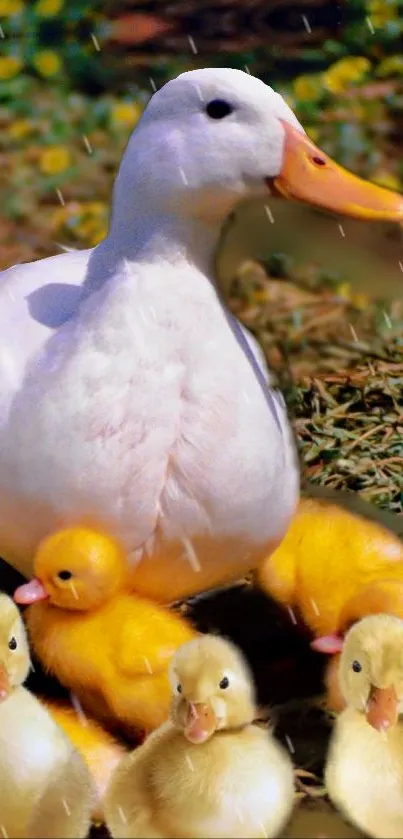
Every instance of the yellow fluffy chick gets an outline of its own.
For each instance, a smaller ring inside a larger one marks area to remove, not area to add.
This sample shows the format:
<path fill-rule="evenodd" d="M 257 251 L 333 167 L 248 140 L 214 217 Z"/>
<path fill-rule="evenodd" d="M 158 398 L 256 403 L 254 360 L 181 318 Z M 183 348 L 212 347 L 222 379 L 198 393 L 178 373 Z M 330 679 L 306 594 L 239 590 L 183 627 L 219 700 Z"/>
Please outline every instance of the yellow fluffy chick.
<path fill-rule="evenodd" d="M 177 614 L 136 595 L 128 590 L 127 559 L 119 544 L 104 533 L 85 527 L 74 527 L 51 534 L 40 545 L 34 561 L 36 579 L 20 587 L 13 596 L 17 602 L 31 605 L 27 611 L 27 622 L 31 643 L 43 666 L 78 697 L 81 703 L 97 717 L 118 721 L 127 728 L 151 731 L 167 719 L 170 701 L 168 667 L 173 654 L 180 645 L 197 635 L 187 621 Z"/>
<path fill-rule="evenodd" d="M 325 774 L 327 790 L 334 804 L 359 828 L 371 836 L 383 839 L 400 839 L 403 835 L 403 722 L 400 716 L 403 712 L 403 620 L 394 616 L 380 614 L 365 617 L 351 628 L 347 634 L 340 660 L 340 687 L 348 707 L 337 718 L 331 740 Z"/>
<path fill-rule="evenodd" d="M 1 831 L 4 837 L 23 839 L 27 837 L 53 837 L 59 839 L 70 837 L 85 837 L 89 832 L 94 793 L 89 770 L 69 739 L 40 702 L 23 685 L 30 668 L 29 650 L 24 625 L 16 606 L 6 594 L 0 594 L 0 817 Z"/>
<path fill-rule="evenodd" d="M 42 700 L 42 704 L 46 707 L 52 717 L 63 730 L 86 762 L 91 773 L 96 792 L 92 816 L 94 821 L 104 821 L 103 798 L 110 781 L 113 772 L 127 752 L 126 748 L 106 731 L 94 720 L 87 716 L 79 716 L 74 709 L 62 703 L 48 700 Z"/>
<path fill-rule="evenodd" d="M 297 512 L 283 541 L 279 547 L 258 570 L 257 575 L 260 584 L 265 591 L 281 604 L 295 611 L 316 638 L 332 635 L 341 631 L 346 611 L 367 585 L 388 580 L 403 581 L 403 543 L 396 535 L 383 526 L 325 500 L 301 499 Z"/>
<path fill-rule="evenodd" d="M 106 822 L 113 837 L 143 837 L 149 839 L 231 837 L 276 837 L 292 811 L 294 795 L 293 769 L 289 756 L 267 731 L 253 724 L 256 710 L 252 677 L 241 653 L 234 645 L 219 637 L 206 635 L 182 645 L 174 656 L 170 671 L 173 694 L 170 719 L 149 737 L 144 744 L 123 760 L 114 774 L 105 799 Z"/>

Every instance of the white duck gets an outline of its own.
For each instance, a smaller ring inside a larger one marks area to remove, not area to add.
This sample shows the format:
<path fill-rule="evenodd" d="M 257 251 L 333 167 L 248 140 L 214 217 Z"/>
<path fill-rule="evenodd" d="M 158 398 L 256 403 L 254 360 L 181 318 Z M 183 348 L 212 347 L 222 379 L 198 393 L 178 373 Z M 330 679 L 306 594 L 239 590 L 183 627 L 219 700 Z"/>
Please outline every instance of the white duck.
<path fill-rule="evenodd" d="M 109 235 L 96 249 L 68 253 L 4 271 L 0 294 L 0 554 L 28 576 L 32 571 L 32 556 L 41 538 L 57 527 L 80 522 L 101 524 L 122 540 L 129 553 L 136 590 L 164 602 L 225 582 L 258 565 L 280 542 L 296 507 L 299 479 L 294 445 L 282 399 L 265 386 L 264 363 L 256 345 L 224 308 L 212 281 L 213 259 L 223 224 L 240 200 L 277 193 L 361 218 L 400 220 L 403 216 L 403 198 L 359 179 L 341 169 L 313 145 L 282 98 L 264 83 L 236 69 L 206 69 L 185 73 L 163 87 L 152 98 L 127 147 L 115 185 Z"/>

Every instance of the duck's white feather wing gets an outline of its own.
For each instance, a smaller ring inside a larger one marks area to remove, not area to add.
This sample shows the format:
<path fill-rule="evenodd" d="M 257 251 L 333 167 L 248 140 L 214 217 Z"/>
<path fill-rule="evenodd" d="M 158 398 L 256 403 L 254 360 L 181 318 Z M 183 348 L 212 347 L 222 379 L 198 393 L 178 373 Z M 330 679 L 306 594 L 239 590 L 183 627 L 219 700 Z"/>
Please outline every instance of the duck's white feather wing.
<path fill-rule="evenodd" d="M 60 325 L 74 315 L 77 310 L 82 294 L 81 286 L 85 277 L 91 250 L 70 252 L 29 263 L 14 266 L 0 273 L 0 429 L 7 416 L 9 401 L 22 385 L 24 374 L 28 365 L 32 361 L 48 339 Z"/>
<path fill-rule="evenodd" d="M 88 266 L 93 249 L 71 251 L 29 263 L 16 265 L 0 273 L 0 429 L 7 415 L 9 402 L 15 392 L 21 387 L 27 366 L 42 348 L 49 337 L 64 323 L 76 314 L 82 298 L 82 287 L 87 275 Z M 267 382 L 271 379 L 263 353 L 255 338 L 247 329 L 241 327 L 253 355 Z"/>

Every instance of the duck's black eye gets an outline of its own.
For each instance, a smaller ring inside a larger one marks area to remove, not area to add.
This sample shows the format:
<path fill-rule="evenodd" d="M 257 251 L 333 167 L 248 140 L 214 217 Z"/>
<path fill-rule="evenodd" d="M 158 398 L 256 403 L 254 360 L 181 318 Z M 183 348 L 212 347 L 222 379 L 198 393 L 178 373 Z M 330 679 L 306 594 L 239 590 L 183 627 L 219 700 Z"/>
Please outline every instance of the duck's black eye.
<path fill-rule="evenodd" d="M 233 107 L 229 103 L 224 100 L 220 99 L 214 99 L 207 104 L 206 108 L 206 112 L 209 117 L 213 119 L 221 119 L 229 115 L 234 111 Z"/>
<path fill-rule="evenodd" d="M 179 684 L 177 686 L 177 691 L 180 695 L 182 692 L 182 686 L 183 685 Z"/>
<path fill-rule="evenodd" d="M 60 580 L 66 581 L 72 578 L 72 572 L 71 572 L 67 570 L 62 570 L 57 575 Z"/>
<path fill-rule="evenodd" d="M 352 663 L 352 667 L 353 671 L 357 673 L 361 672 L 362 668 L 362 666 L 359 661 L 355 660 Z"/>
<path fill-rule="evenodd" d="M 220 689 L 224 689 L 228 688 L 229 684 L 229 680 L 228 677 L 223 677 L 219 684 Z"/>
<path fill-rule="evenodd" d="M 17 642 L 14 636 L 9 641 L 8 646 L 11 651 L 13 651 L 17 649 Z"/>

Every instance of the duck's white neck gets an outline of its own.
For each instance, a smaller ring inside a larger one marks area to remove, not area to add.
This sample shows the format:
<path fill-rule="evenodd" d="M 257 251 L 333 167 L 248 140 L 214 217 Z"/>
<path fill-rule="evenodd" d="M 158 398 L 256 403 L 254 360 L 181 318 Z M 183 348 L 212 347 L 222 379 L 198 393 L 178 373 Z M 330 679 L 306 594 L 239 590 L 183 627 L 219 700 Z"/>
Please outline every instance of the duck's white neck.
<path fill-rule="evenodd" d="M 136 262 L 182 264 L 186 263 L 193 266 L 208 276 L 212 276 L 214 259 L 221 233 L 221 226 L 219 222 L 210 223 L 204 220 L 177 215 L 152 212 L 146 207 L 140 205 L 135 208 L 128 206 L 113 212 L 107 242 L 108 249 L 130 261 Z"/>

